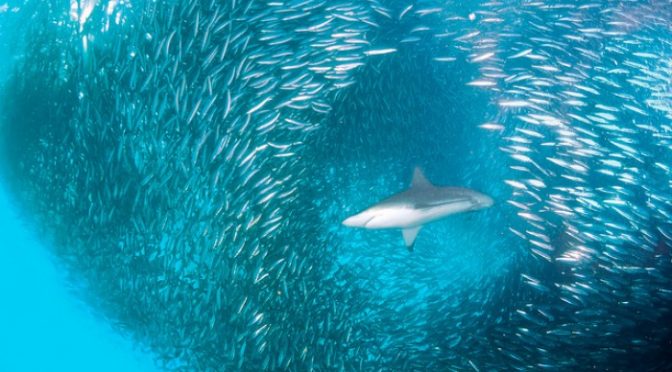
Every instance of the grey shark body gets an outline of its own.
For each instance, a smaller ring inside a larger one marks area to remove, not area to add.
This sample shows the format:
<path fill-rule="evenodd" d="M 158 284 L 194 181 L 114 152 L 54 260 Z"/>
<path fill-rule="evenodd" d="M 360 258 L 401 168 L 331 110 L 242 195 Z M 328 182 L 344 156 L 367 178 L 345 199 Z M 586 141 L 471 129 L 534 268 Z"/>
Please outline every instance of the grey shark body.
<path fill-rule="evenodd" d="M 414 173 L 411 187 L 407 190 L 392 196 L 372 206 L 367 209 L 344 220 L 343 225 L 351 227 L 356 227 L 370 229 L 384 229 L 397 228 L 401 229 L 407 249 L 412 250 L 417 234 L 423 225 L 443 218 L 453 214 L 481 209 L 489 207 L 493 204 L 493 200 L 486 195 L 470 189 L 455 187 L 443 187 L 435 186 L 428 181 L 420 169 L 416 167 Z"/>

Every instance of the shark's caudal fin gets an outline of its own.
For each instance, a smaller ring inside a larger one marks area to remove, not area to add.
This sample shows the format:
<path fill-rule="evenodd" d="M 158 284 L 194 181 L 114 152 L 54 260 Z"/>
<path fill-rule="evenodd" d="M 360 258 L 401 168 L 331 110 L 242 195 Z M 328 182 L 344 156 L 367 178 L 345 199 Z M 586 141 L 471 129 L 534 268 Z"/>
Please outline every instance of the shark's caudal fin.
<path fill-rule="evenodd" d="M 407 248 L 410 250 L 408 251 L 413 251 L 413 249 L 417 235 L 421 228 L 421 226 L 416 226 L 418 227 L 407 228 L 402 230 L 403 237 Z"/>
<path fill-rule="evenodd" d="M 419 167 L 415 167 L 412 181 L 411 183 L 411 187 L 415 188 L 416 187 L 429 187 L 433 186 L 427 179 L 424 175 L 422 171 Z"/>

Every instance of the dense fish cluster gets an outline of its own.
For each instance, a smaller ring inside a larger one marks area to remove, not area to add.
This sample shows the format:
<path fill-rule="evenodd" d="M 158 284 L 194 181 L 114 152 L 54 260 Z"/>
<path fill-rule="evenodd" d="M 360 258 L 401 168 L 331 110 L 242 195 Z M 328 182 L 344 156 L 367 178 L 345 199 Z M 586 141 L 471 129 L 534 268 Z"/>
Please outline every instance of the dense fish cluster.
<path fill-rule="evenodd" d="M 291 4 L 243 2 L 195 2 L 98 3 L 94 1 L 75 3 L 70 14 L 55 2 L 50 9 L 37 3 L 34 26 L 26 37 L 27 52 L 7 90 L 10 135 L 20 142 L 7 143 L 18 177 L 17 188 L 29 202 L 41 223 L 53 230 L 56 251 L 86 283 L 93 301 L 164 360 L 166 367 L 202 370 L 233 369 L 270 369 L 353 368 L 367 359 L 365 348 L 356 346 L 363 325 L 355 324 L 364 298 L 337 283 L 347 283 L 347 272 L 330 273 L 333 251 L 317 234 L 318 226 L 309 225 L 318 211 L 303 207 L 310 204 L 310 163 L 302 157 L 306 142 L 330 109 L 328 98 L 353 82 L 351 70 L 364 58 L 365 44 L 351 42 L 371 28 L 370 4 L 298 1 Z"/>
<path fill-rule="evenodd" d="M 618 368 L 663 368 L 659 357 L 668 354 L 670 343 L 670 301 L 672 297 L 671 233 L 670 174 L 670 80 L 672 73 L 669 57 L 672 50 L 672 9 L 668 2 L 618 2 L 575 5 L 530 3 L 515 9 L 500 9 L 495 13 L 482 13 L 483 20 L 492 17 L 501 18 L 500 26 L 479 25 L 480 34 L 473 39 L 471 60 L 479 65 L 479 77 L 471 83 L 489 90 L 500 109 L 483 127 L 499 131 L 504 142 L 500 149 L 509 154 L 512 173 L 505 181 L 513 192 L 507 201 L 523 223 L 511 226 L 509 231 L 523 240 L 535 262 L 520 269 L 521 282 L 530 291 L 522 291 L 514 314 L 515 328 L 509 330 L 509 344 L 501 350 L 517 365 L 544 368 L 614 365 Z M 573 350 L 569 355 L 562 355 L 565 349 Z"/>
<path fill-rule="evenodd" d="M 83 295 L 119 328 L 157 355 L 157 365 L 168 370 L 563 370 L 567 369 L 670 370 L 672 277 L 672 6 L 665 0 L 573 2 L 537 1 L 492 1 L 463 4 L 440 1 L 209 0 L 81 1 L 28 1 L 15 15 L 24 21 L 23 50 L 4 89 L 2 127 L 5 177 L 31 218 L 69 268 Z M 417 164 L 438 184 L 471 187 L 494 197 L 496 205 L 483 212 L 455 216 L 427 228 L 409 255 L 397 232 L 350 231 L 340 226 L 340 220 L 383 196 L 405 189 Z"/>

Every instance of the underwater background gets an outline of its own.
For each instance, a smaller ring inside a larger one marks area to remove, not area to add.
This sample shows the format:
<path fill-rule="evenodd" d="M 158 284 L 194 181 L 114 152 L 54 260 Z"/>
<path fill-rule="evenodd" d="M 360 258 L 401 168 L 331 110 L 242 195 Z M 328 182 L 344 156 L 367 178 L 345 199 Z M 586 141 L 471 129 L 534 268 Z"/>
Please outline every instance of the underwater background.
<path fill-rule="evenodd" d="M 0 143 L 2 176 L 0 273 L 0 370 L 197 370 L 367 370 L 422 371 L 561 370 L 662 371 L 672 369 L 672 4 L 668 1 L 585 1 L 163 0 L 26 0 L 0 3 Z M 406 251 L 399 230 L 355 230 L 340 225 L 345 218 L 407 187 L 417 165 L 434 184 L 468 187 L 490 195 L 496 203 L 489 209 L 452 216 L 423 228 L 412 252 Z"/>

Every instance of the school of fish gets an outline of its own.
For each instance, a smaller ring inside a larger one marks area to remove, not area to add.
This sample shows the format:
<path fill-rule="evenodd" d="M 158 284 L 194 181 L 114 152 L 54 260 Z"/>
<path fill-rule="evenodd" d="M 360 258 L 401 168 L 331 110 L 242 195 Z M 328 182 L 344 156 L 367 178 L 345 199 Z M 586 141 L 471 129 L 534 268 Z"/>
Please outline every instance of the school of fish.
<path fill-rule="evenodd" d="M 672 370 L 672 116 L 672 7 L 667 0 L 538 1 L 340 0 L 255 1 L 251 0 L 31 0 L 1 15 L 21 21 L 15 65 L 2 89 L 2 174 L 33 225 L 67 268 L 78 293 L 117 328 L 155 355 L 160 370 L 428 370 Z M 427 226 L 412 253 L 402 248 L 398 231 L 366 233 L 341 227 L 341 221 L 372 203 L 405 188 L 416 165 L 440 185 L 462 185 L 491 195 L 496 204 L 482 212 L 449 217 L 445 223 Z"/>

